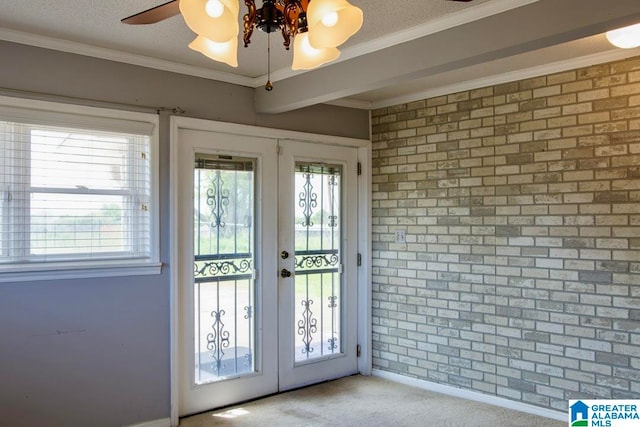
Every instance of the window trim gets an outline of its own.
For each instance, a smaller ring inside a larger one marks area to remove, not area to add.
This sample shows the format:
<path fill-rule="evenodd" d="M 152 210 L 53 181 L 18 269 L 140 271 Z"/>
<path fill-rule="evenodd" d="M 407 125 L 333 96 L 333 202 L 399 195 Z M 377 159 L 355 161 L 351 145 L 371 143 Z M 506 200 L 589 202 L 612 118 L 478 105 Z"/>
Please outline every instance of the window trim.
<path fill-rule="evenodd" d="M 4 96 L 0 96 L 0 119 L 17 121 L 28 120 L 42 125 L 53 124 L 81 128 L 89 130 L 103 130 L 119 132 L 141 132 L 149 136 L 150 175 L 151 191 L 149 203 L 150 217 L 150 257 L 143 260 L 130 257 L 100 260 L 91 260 L 83 261 L 79 256 L 77 260 L 62 262 L 41 262 L 7 265 L 0 271 L 0 282 L 58 280 L 160 274 L 162 265 L 160 261 L 159 232 L 159 116 L 154 114 L 85 106 Z"/>

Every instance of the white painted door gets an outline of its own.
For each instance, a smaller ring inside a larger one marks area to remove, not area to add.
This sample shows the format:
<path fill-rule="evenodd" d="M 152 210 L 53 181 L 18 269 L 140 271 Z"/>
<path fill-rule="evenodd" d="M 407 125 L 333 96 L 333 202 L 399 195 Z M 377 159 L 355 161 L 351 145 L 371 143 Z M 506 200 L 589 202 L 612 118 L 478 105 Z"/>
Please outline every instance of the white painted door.
<path fill-rule="evenodd" d="M 178 129 L 177 209 L 179 353 L 179 416 L 185 416 L 300 386 L 357 372 L 356 351 L 357 303 L 356 254 L 357 216 L 356 149 L 298 142 L 185 129 Z M 281 278 L 282 269 L 291 271 L 291 277 Z"/>
<path fill-rule="evenodd" d="M 278 391 L 277 362 L 277 325 L 276 206 L 277 153 L 276 140 L 182 129 L 179 133 L 177 202 L 178 206 L 178 284 L 179 338 L 179 416 L 189 415 Z"/>
<path fill-rule="evenodd" d="M 280 355 L 279 360 L 279 389 L 283 390 L 344 376 L 357 372 L 357 169 L 357 152 L 355 148 L 329 146 L 292 141 L 281 141 L 279 161 L 279 247 L 280 251 L 279 322 Z"/>

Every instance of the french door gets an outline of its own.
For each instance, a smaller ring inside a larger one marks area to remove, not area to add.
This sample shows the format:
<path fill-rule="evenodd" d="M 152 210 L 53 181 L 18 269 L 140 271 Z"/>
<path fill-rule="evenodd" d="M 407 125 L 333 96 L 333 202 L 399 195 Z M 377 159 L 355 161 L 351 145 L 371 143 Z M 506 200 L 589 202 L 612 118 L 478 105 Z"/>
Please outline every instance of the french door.
<path fill-rule="evenodd" d="M 180 129 L 178 134 L 177 209 L 179 353 L 179 416 L 188 415 L 288 389 L 357 372 L 356 348 L 357 336 L 357 204 L 357 149 L 277 139 Z"/>
<path fill-rule="evenodd" d="M 356 352 L 357 338 L 357 243 L 357 204 L 357 152 L 353 148 L 325 146 L 294 141 L 282 141 L 280 145 L 279 180 L 279 246 L 280 250 L 279 323 L 280 327 L 279 388 L 284 390 L 326 379 L 339 377 L 357 370 Z"/>

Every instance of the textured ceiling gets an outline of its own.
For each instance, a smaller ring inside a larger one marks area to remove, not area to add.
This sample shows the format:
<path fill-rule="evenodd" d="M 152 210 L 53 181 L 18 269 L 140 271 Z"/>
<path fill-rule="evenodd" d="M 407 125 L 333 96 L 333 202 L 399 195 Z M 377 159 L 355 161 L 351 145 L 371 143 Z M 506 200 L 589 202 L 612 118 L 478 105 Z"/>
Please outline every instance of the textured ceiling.
<path fill-rule="evenodd" d="M 60 39 L 161 59 L 254 78 L 266 74 L 267 35 L 258 31 L 254 33 L 250 47 L 239 49 L 239 65 L 237 69 L 212 61 L 189 49 L 187 45 L 195 36 L 188 28 L 179 15 L 154 25 L 132 26 L 121 24 L 120 19 L 161 4 L 167 0 L 22 0 L 3 2 L 0 18 L 0 27 Z M 366 16 L 362 29 L 344 46 L 352 48 L 357 45 L 461 10 L 489 0 L 477 0 L 469 3 L 440 0 L 351 0 L 351 3 L 361 8 Z M 274 32 L 271 36 L 272 71 L 290 68 L 292 53 L 281 46 L 282 38 Z M 244 5 L 241 9 L 240 20 L 245 12 Z"/>

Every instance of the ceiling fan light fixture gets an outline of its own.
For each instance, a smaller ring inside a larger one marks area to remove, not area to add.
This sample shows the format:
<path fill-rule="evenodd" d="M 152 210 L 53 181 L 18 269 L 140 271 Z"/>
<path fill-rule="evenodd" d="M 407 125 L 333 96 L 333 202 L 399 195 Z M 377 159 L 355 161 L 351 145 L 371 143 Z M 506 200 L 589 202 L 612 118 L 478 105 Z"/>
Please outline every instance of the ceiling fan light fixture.
<path fill-rule="evenodd" d="M 617 47 L 622 48 L 628 49 L 638 47 L 640 46 L 640 24 L 633 25 L 606 32 L 606 37 L 611 44 Z"/>
<path fill-rule="evenodd" d="M 210 40 L 202 36 L 197 36 L 188 46 L 192 49 L 204 55 L 213 60 L 225 63 L 233 67 L 237 67 L 238 65 L 237 55 L 238 47 L 238 37 L 235 36 L 226 42 L 219 43 Z"/>
<path fill-rule="evenodd" d="M 307 13 L 307 17 L 309 30 L 309 41 L 314 48 L 334 48 L 342 44 L 360 29 L 363 23 L 363 13 L 361 9 L 352 5 L 347 0 L 314 0 L 309 2 Z"/>
<path fill-rule="evenodd" d="M 239 25 L 238 21 L 239 13 L 239 2 L 236 0 L 180 0 L 179 5 L 180 11 L 188 27 L 197 34 L 213 42 L 220 43 L 225 43 L 230 39 L 237 36 L 239 32 Z"/>
<path fill-rule="evenodd" d="M 335 60 L 341 55 L 337 48 L 360 29 L 363 23 L 363 13 L 361 9 L 352 5 L 346 0 L 262 0 L 261 8 L 256 6 L 256 0 L 243 0 L 247 10 L 242 19 L 243 32 L 242 39 L 244 47 L 248 47 L 255 29 L 268 33 L 281 32 L 285 49 L 289 50 L 292 42 L 294 46 L 292 70 L 309 70 Z M 122 19 L 121 22 L 131 25 L 151 24 L 181 14 L 186 24 L 198 36 L 188 45 L 191 49 L 200 53 L 215 61 L 222 62 L 234 67 L 238 66 L 238 46 L 240 0 L 170 0 L 160 5 Z M 267 90 L 271 90 L 273 86 L 270 80 L 271 70 L 270 41 L 267 43 Z"/>
<path fill-rule="evenodd" d="M 305 32 L 303 33 L 298 33 L 294 39 L 292 70 L 307 70 L 315 68 L 327 63 L 336 60 L 340 55 L 340 51 L 335 47 L 315 49 L 309 42 L 309 32 Z"/>

